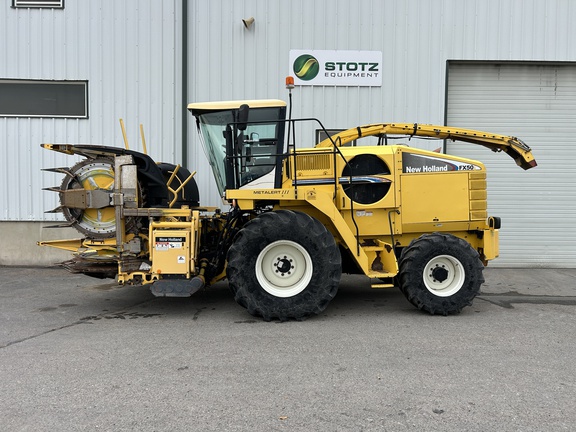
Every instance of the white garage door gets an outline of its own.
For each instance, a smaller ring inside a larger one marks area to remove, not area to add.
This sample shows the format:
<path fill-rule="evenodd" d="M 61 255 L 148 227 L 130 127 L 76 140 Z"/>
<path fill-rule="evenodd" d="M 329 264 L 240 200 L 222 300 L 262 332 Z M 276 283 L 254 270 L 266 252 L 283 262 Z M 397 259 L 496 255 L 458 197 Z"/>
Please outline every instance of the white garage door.
<path fill-rule="evenodd" d="M 482 147 L 467 144 L 447 143 L 446 153 L 477 159 L 485 163 L 488 171 L 488 186 L 489 214 L 502 217 L 500 256 L 490 266 L 509 267 L 576 267 L 576 64 L 524 64 L 450 63 L 448 79 L 447 124 L 520 137 L 532 148 L 538 167 L 524 172 L 512 159 L 503 153 L 494 153 Z"/>

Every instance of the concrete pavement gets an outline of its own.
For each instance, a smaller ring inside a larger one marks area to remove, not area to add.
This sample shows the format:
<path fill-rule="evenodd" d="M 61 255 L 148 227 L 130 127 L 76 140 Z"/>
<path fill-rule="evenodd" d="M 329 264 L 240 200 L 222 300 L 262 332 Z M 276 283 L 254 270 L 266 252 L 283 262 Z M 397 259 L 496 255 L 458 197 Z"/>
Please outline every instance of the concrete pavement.
<path fill-rule="evenodd" d="M 113 282 L 69 274 L 60 269 L 0 267 L 0 423 L 5 431 L 94 430 L 121 431 L 409 431 L 542 431 L 565 431 L 576 429 L 576 362 L 576 269 L 486 269 L 482 295 L 459 315 L 447 317 L 429 316 L 414 309 L 397 290 L 372 290 L 364 277 L 345 276 L 337 296 L 323 315 L 301 322 L 267 323 L 252 317 L 235 303 L 223 282 L 188 299 L 153 298 L 143 287 L 117 287 Z"/>

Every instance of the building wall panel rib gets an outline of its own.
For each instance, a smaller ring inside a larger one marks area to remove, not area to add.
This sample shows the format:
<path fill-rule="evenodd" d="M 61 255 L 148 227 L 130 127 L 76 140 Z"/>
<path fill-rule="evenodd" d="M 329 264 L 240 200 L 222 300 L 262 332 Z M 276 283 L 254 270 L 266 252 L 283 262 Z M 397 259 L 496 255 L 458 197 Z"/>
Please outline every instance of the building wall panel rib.
<path fill-rule="evenodd" d="M 8 43 L 0 44 L 0 78 L 39 79 L 80 79 L 89 81 L 89 119 L 15 118 L 0 117 L 0 154 L 3 161 L 3 184 L 0 188 L 0 220 L 52 220 L 59 217 L 43 213 L 57 205 L 56 194 L 41 191 L 43 187 L 55 186 L 61 182 L 62 176 L 39 171 L 43 167 L 70 166 L 76 159 L 40 149 L 39 144 L 44 142 L 97 144 L 123 146 L 118 118 L 125 119 L 131 148 L 140 149 L 139 124 L 144 123 L 149 152 L 157 160 L 178 161 L 181 156 L 181 57 L 181 0 L 157 2 L 140 0 L 130 0 L 119 2 L 104 2 L 93 0 L 66 1 L 64 9 L 12 9 L 9 2 L 0 3 L 0 33 Z"/>

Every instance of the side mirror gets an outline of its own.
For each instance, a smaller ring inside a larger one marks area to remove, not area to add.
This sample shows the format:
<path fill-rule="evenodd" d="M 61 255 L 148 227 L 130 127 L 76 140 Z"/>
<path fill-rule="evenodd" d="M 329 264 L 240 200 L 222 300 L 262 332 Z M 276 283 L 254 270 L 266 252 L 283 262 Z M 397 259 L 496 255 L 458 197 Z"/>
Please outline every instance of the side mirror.
<path fill-rule="evenodd" d="M 249 106 L 246 104 L 244 104 L 239 107 L 237 114 L 237 129 L 241 131 L 242 131 L 246 130 L 249 112 Z"/>

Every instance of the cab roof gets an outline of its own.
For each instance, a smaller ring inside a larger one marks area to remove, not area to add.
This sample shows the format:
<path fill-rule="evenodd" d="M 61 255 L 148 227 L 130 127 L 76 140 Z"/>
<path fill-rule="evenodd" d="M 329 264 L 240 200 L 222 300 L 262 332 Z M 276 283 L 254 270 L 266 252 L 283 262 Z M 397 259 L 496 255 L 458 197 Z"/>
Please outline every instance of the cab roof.
<path fill-rule="evenodd" d="M 224 101 L 210 102 L 190 103 L 187 108 L 191 111 L 194 116 L 200 115 L 207 112 L 228 110 L 233 109 L 237 109 L 242 105 L 246 104 L 251 108 L 286 107 L 286 102 L 275 99 L 263 99 L 261 100 L 244 100 Z"/>

